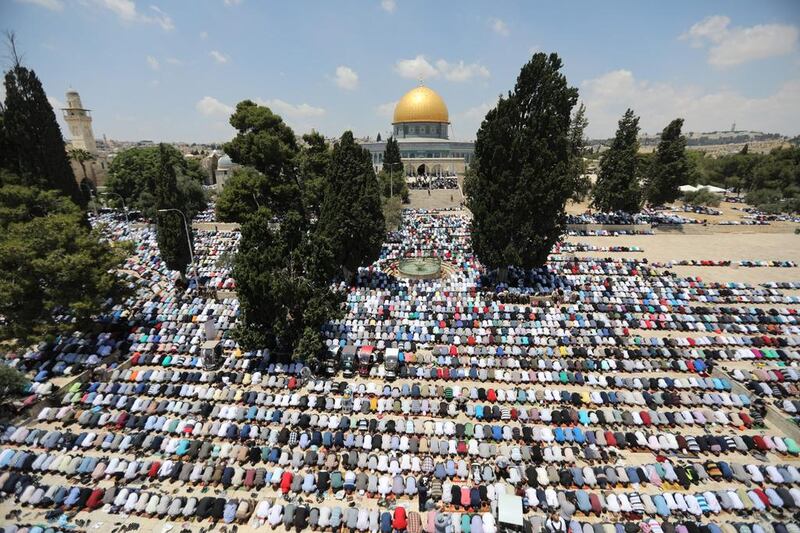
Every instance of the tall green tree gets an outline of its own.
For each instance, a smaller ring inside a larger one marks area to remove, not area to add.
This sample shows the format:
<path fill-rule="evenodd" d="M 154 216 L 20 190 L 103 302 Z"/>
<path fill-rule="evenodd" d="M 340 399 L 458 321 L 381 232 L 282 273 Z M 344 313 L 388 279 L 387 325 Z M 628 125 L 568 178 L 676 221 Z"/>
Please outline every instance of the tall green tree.
<path fill-rule="evenodd" d="M 577 174 L 575 191 L 571 199 L 577 202 L 583 201 L 589 193 L 591 188 L 591 183 L 586 173 L 586 165 L 584 159 L 585 148 L 587 141 L 585 134 L 585 130 L 588 125 L 588 120 L 585 113 L 585 105 L 580 103 L 571 120 L 569 133 L 573 164 L 575 168 L 574 172 Z"/>
<path fill-rule="evenodd" d="M 475 146 L 475 170 L 466 184 L 467 204 L 473 215 L 473 247 L 483 263 L 490 268 L 500 270 L 500 280 L 504 277 L 507 265 L 529 268 L 544 264 L 548 254 L 563 232 L 566 201 L 575 194 L 578 176 L 570 134 L 571 112 L 577 101 L 579 91 L 569 85 L 561 72 L 562 62 L 558 55 L 537 53 L 522 67 L 513 90 L 499 100 L 495 108 L 488 112 L 479 129 Z"/>
<path fill-rule="evenodd" d="M 399 172 L 396 170 L 392 172 L 382 170 L 377 175 L 380 186 L 381 195 L 385 198 L 397 197 L 403 202 L 409 202 L 410 192 L 402 171 L 402 166 Z"/>
<path fill-rule="evenodd" d="M 355 142 L 352 132 L 346 131 L 339 142 L 334 146 L 327 191 L 322 207 L 318 228 L 318 234 L 330 242 L 335 260 L 347 278 L 351 278 L 359 266 L 366 265 L 378 258 L 385 233 L 385 225 L 378 182 L 374 170 L 370 153 Z"/>
<path fill-rule="evenodd" d="M 161 142 L 159 146 L 159 170 L 155 186 L 155 203 L 157 226 L 157 240 L 161 256 L 168 268 L 179 272 L 182 278 L 185 277 L 187 268 L 191 261 L 191 251 L 187 239 L 186 226 L 191 223 L 191 216 L 187 216 L 183 211 L 184 207 L 178 185 L 176 171 L 169 153 L 169 147 Z M 180 213 L 174 211 L 160 212 L 169 209 L 178 210 L 186 216 L 186 222 Z M 192 237 L 190 232 L 188 239 Z"/>
<path fill-rule="evenodd" d="M 0 280 L 0 339 L 17 339 L 29 341 L 45 335 L 56 334 L 67 320 L 70 328 L 84 329 L 90 327 L 94 315 L 100 311 L 108 299 L 117 297 L 125 293 L 125 289 L 117 279 L 116 271 L 121 265 L 125 255 L 85 225 L 83 210 L 59 193 L 16 184 L 7 174 L 3 174 L 3 181 L 0 187 L 0 271 L 4 273 Z"/>
<path fill-rule="evenodd" d="M 320 133 L 314 131 L 308 134 L 303 135 L 303 144 L 298 155 L 299 163 L 298 167 L 301 190 L 301 195 L 306 212 L 315 218 L 319 217 L 323 200 L 327 185 L 327 177 L 331 162 L 332 152 L 325 139 Z"/>
<path fill-rule="evenodd" d="M 12 66 L 5 74 L 5 101 L 2 110 L 2 148 L 8 152 L 0 156 L 6 169 L 22 178 L 27 186 L 59 190 L 79 206 L 85 207 L 86 203 L 70 166 L 61 132 L 52 107 L 35 72 L 22 64 L 17 53 L 13 34 L 8 36 Z"/>
<path fill-rule="evenodd" d="M 195 161 L 186 159 L 177 148 L 164 144 L 163 153 L 160 145 L 152 147 L 140 147 L 128 149 L 121 152 L 113 159 L 109 166 L 109 177 L 106 183 L 108 190 L 123 197 L 128 208 L 140 210 L 149 218 L 154 218 L 156 209 L 154 192 L 161 172 L 161 157 L 166 156 L 175 170 L 179 188 L 183 195 L 178 202 L 190 217 L 206 208 L 207 200 L 202 184 L 206 175 Z"/>
<path fill-rule="evenodd" d="M 237 103 L 236 109 L 230 118 L 230 123 L 237 131 L 236 136 L 223 147 L 234 163 L 253 167 L 267 177 L 269 208 L 279 215 L 291 209 L 306 214 L 302 201 L 302 189 L 297 164 L 299 149 L 294 132 L 285 124 L 280 116 L 272 112 L 268 107 L 259 105 L 249 100 Z"/>
<path fill-rule="evenodd" d="M 611 146 L 600 158 L 598 177 L 592 192 L 592 206 L 603 212 L 621 211 L 634 214 L 640 210 L 642 202 L 642 188 L 640 183 L 639 160 L 637 156 L 638 148 L 639 119 L 631 109 L 627 109 L 618 124 L 618 128 Z"/>
<path fill-rule="evenodd" d="M 68 155 L 70 159 L 78 163 L 81 167 L 83 176 L 83 180 L 89 180 L 86 168 L 86 163 L 93 161 L 97 158 L 93 154 L 86 150 L 82 149 L 73 148 L 68 151 Z"/>
<path fill-rule="evenodd" d="M 393 196 L 399 196 L 403 202 L 408 202 L 410 193 L 407 185 L 405 179 L 398 141 L 391 135 L 387 140 L 384 154 L 382 170 L 379 174 L 378 178 L 381 185 L 381 193 L 385 198 L 389 198 Z"/>
<path fill-rule="evenodd" d="M 382 171 L 386 172 L 393 171 L 393 172 L 402 174 L 402 163 L 398 141 L 392 136 L 387 139 L 384 155 Z"/>
<path fill-rule="evenodd" d="M 679 118 L 672 121 L 662 132 L 660 141 L 646 181 L 645 192 L 647 200 L 650 205 L 661 205 L 673 202 L 679 198 L 681 194 L 679 190 L 680 186 L 688 183 L 690 178 L 690 167 L 686 152 L 686 138 L 682 135 L 681 131 L 684 120 Z"/>
<path fill-rule="evenodd" d="M 218 196 L 216 203 L 216 216 L 218 220 L 225 222 L 236 222 L 241 223 L 263 206 L 269 205 L 267 195 L 269 191 L 268 182 L 265 176 L 252 167 L 240 167 L 234 171 L 231 177 L 227 180 L 223 189 Z"/>
<path fill-rule="evenodd" d="M 30 222 L 36 218 L 57 215 L 70 215 L 80 218 L 80 209 L 67 198 L 55 190 L 44 190 L 19 184 L 13 175 L 4 172 L 0 179 L 0 228 L 0 233 L 8 229 L 10 224 Z"/>
<path fill-rule="evenodd" d="M 272 212 L 262 207 L 242 224 L 239 250 L 234 261 L 233 275 L 236 280 L 241 309 L 240 324 L 235 333 L 236 338 L 245 349 L 272 348 L 302 360 L 309 360 L 321 341 L 321 328 L 325 321 L 340 315 L 340 296 L 330 290 L 329 281 L 335 267 L 332 253 L 327 242 L 306 230 L 306 223 L 298 212 L 289 212 L 277 226 L 272 223 Z"/>

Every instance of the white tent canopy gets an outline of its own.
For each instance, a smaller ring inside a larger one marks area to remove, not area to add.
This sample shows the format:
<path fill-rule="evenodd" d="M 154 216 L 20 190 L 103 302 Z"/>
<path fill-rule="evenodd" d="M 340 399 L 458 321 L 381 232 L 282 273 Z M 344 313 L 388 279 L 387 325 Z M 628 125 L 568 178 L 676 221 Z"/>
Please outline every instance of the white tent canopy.
<path fill-rule="evenodd" d="M 711 185 L 702 185 L 700 184 L 696 186 L 688 185 L 684 185 L 677 187 L 681 193 L 695 192 L 704 189 L 712 193 L 719 194 L 723 194 L 727 191 L 725 189 Z"/>

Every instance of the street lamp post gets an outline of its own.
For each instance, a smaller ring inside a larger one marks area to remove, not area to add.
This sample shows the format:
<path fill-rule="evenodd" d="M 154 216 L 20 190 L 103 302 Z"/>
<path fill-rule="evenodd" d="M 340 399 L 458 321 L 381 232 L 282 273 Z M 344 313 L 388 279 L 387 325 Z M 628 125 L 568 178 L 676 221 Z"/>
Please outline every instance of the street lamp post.
<path fill-rule="evenodd" d="M 112 192 L 106 191 L 102 194 L 107 195 L 111 195 L 115 196 L 119 198 L 122 204 L 124 214 L 126 222 L 127 227 L 128 225 L 128 229 L 130 232 L 130 225 L 127 208 L 123 197 L 119 194 Z"/>
<path fill-rule="evenodd" d="M 189 229 L 186 216 L 183 212 L 178 209 L 174 208 L 168 208 L 166 209 L 159 209 L 158 212 L 160 213 L 164 213 L 172 211 L 179 213 L 182 217 L 186 233 L 187 243 L 189 251 L 190 258 L 190 262 L 193 266 L 194 261 L 194 257 L 192 244 L 190 236 Z M 195 282 L 197 291 L 199 291 L 199 284 L 197 276 L 196 268 L 193 268 Z"/>

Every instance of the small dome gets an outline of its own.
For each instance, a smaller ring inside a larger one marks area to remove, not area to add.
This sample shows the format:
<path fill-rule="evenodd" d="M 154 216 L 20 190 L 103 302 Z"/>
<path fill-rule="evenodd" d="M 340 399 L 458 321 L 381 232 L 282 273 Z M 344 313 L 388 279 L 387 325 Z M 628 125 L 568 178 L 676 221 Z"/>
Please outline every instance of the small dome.
<path fill-rule="evenodd" d="M 231 158 L 227 155 L 223 155 L 225 156 L 220 157 L 217 163 L 217 168 L 231 168 L 233 165 Z"/>
<path fill-rule="evenodd" d="M 436 92 L 429 88 L 424 86 L 420 86 L 413 89 L 405 94 L 400 100 L 396 106 L 394 112 L 393 124 L 402 123 L 424 122 L 443 123 L 449 123 L 449 115 L 447 107 L 444 101 Z"/>

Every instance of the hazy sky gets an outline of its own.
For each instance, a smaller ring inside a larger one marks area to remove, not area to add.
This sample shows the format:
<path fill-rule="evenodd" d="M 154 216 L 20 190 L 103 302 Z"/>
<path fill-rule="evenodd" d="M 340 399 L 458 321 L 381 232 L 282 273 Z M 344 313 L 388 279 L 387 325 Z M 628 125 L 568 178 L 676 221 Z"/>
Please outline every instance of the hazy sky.
<path fill-rule="evenodd" d="M 247 98 L 267 104 L 300 133 L 314 128 L 331 137 L 351 128 L 358 137 L 388 132 L 394 102 L 418 83 L 419 75 L 447 101 L 455 138 L 473 139 L 481 120 L 500 94 L 511 89 L 520 68 L 534 51 L 556 52 L 563 58 L 565 75 L 587 104 L 590 137 L 611 136 L 624 109 L 630 105 L 641 117 L 643 132 L 656 133 L 672 118 L 684 116 L 687 131 L 727 130 L 735 120 L 738 129 L 800 134 L 800 1 L 699 1 L 695 0 L 590 2 L 367 0 L 308 1 L 222 0 L 0 0 L 0 28 L 15 31 L 26 64 L 35 69 L 54 105 L 60 105 L 69 86 L 79 91 L 85 106 L 93 110 L 95 134 L 124 140 L 225 141 L 233 135 L 227 120 L 233 105 Z"/>

